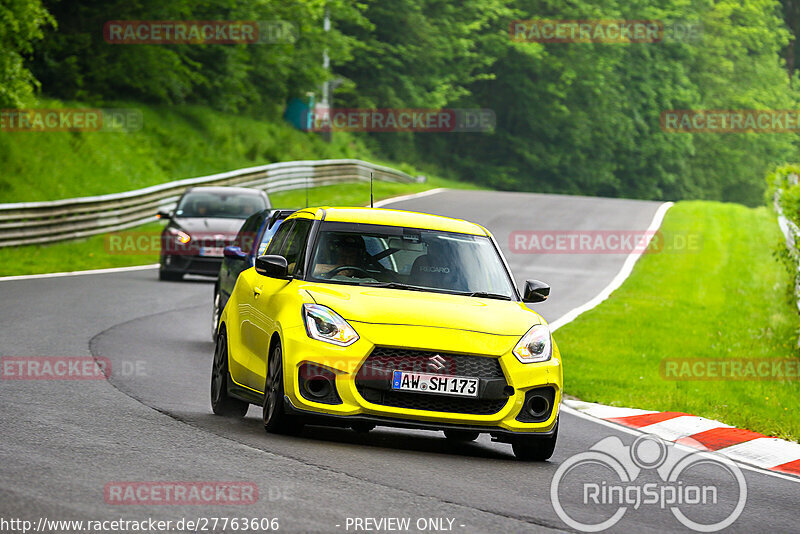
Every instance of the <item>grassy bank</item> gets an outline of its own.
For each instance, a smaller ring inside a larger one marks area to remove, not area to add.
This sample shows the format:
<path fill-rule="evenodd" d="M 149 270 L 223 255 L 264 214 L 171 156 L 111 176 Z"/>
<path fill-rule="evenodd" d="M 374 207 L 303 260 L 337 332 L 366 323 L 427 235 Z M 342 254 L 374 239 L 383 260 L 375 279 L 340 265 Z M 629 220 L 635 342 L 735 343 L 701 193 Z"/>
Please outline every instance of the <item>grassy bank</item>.
<path fill-rule="evenodd" d="M 108 247 L 108 233 L 83 239 L 53 244 L 0 248 L 0 276 L 6 276 L 153 264 L 158 262 L 158 254 L 126 253 L 113 253 L 113 247 Z M 356 206 L 369 204 L 369 183 L 354 183 L 308 189 L 308 205 L 339 205 Z M 430 176 L 425 183 L 402 184 L 375 181 L 374 186 L 374 197 L 378 200 L 440 187 L 458 188 L 467 186 L 461 183 Z M 275 208 L 297 208 L 306 206 L 306 190 L 280 192 L 270 196 Z M 161 222 L 156 222 L 122 232 L 149 233 L 158 234 L 165 224 Z"/>
<path fill-rule="evenodd" d="M 0 203 L 47 200 L 112 193 L 132 190 L 178 179 L 195 177 L 272 162 L 307 159 L 352 158 L 374 159 L 355 137 L 346 133 L 335 133 L 332 144 L 324 142 L 318 134 L 300 132 L 283 121 L 267 122 L 222 113 L 198 106 L 148 106 L 136 103 L 116 103 L 104 107 L 131 108 L 141 111 L 143 119 L 141 130 L 128 133 L 114 132 L 0 132 Z M 84 104 L 53 101 L 42 101 L 32 108 L 87 108 Z"/>
<path fill-rule="evenodd" d="M 700 245 L 696 251 L 677 251 L 648 254 L 641 257 L 629 279 L 608 300 L 557 331 L 555 336 L 565 357 L 565 387 L 568 393 L 586 401 L 655 410 L 687 412 L 768 434 L 796 440 L 800 439 L 800 380 L 678 380 L 661 366 L 664 359 L 787 358 L 797 365 L 798 351 L 795 345 L 799 323 L 796 309 L 788 297 L 789 273 L 772 255 L 773 245 L 782 239 L 773 214 L 765 208 L 751 209 L 739 205 L 708 202 L 680 202 L 668 212 L 662 227 L 664 234 L 698 235 Z"/>

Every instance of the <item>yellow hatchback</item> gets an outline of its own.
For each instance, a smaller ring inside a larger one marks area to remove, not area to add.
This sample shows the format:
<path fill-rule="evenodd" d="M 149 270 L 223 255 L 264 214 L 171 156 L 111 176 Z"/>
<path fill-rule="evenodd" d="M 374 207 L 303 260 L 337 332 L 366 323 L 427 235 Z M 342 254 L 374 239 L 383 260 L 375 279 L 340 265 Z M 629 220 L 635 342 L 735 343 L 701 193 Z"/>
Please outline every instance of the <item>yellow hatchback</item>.
<path fill-rule="evenodd" d="M 486 432 L 496 441 L 510 443 L 519 459 L 544 460 L 551 456 L 556 443 L 563 379 L 560 353 L 543 318 L 523 304 L 546 300 L 551 288 L 540 281 L 528 280 L 521 294 L 493 236 L 482 226 L 461 220 L 404 211 L 366 208 L 307 208 L 287 218 L 253 267 L 242 272 L 220 318 L 211 381 L 211 402 L 214 414 L 243 417 L 252 403 L 262 407 L 266 431 L 292 434 L 307 424 L 346 426 L 365 433 L 377 425 L 442 431 L 450 440 L 469 441 Z"/>

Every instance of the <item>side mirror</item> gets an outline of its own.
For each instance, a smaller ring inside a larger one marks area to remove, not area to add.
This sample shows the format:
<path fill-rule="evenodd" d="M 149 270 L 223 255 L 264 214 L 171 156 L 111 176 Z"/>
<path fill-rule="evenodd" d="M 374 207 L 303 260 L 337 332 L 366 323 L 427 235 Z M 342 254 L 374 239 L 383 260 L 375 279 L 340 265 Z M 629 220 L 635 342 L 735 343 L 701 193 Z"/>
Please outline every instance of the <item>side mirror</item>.
<path fill-rule="evenodd" d="M 168 220 L 172 218 L 171 213 L 164 211 L 158 211 L 156 215 L 157 219 Z"/>
<path fill-rule="evenodd" d="M 550 286 L 543 282 L 536 280 L 527 280 L 525 285 L 522 302 L 536 303 L 546 301 L 550 293 Z"/>
<path fill-rule="evenodd" d="M 288 264 L 285 257 L 278 255 L 263 255 L 256 258 L 255 263 L 255 269 L 258 274 L 273 278 L 286 279 L 288 276 Z"/>
<path fill-rule="evenodd" d="M 242 260 L 246 258 L 246 255 L 239 246 L 231 246 L 233 245 L 224 247 L 223 253 L 224 257 L 233 259 L 237 259 Z"/>

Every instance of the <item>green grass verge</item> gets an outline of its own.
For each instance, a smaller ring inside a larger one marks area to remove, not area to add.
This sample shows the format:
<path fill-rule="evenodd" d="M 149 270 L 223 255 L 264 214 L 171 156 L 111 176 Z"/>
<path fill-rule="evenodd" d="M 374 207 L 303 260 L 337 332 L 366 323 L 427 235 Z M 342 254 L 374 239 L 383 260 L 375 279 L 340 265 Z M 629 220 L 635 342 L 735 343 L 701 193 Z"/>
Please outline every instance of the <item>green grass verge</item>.
<path fill-rule="evenodd" d="M 728 380 L 680 381 L 663 379 L 659 369 L 662 358 L 784 358 L 798 360 L 796 342 L 800 320 L 786 290 L 792 283 L 788 272 L 773 255 L 776 244 L 783 241 L 773 213 L 765 208 L 750 209 L 739 205 L 708 202 L 680 202 L 668 211 L 662 227 L 664 235 L 696 234 L 701 237 L 698 251 L 650 253 L 640 258 L 631 276 L 608 300 L 554 333 L 565 359 L 565 392 L 586 401 L 661 411 L 680 411 L 713 419 L 766 434 L 796 440 L 800 439 L 800 380 L 732 381 Z"/>
<path fill-rule="evenodd" d="M 112 247 L 108 246 L 108 234 L 102 234 L 83 239 L 51 244 L 0 248 L 0 276 L 22 275 L 152 264 L 159 262 L 158 254 L 147 254 L 111 253 Z M 309 205 L 363 206 L 369 204 L 369 183 L 354 183 L 312 188 L 308 190 Z M 378 200 L 440 187 L 475 187 L 462 183 L 430 176 L 426 183 L 403 184 L 374 181 L 374 197 Z M 297 208 L 306 206 L 306 191 L 299 190 L 277 193 L 270 196 L 273 206 L 277 208 Z M 121 232 L 146 233 L 151 232 L 155 235 L 161 231 L 165 223 L 156 222 Z"/>
<path fill-rule="evenodd" d="M 332 144 L 324 142 L 318 134 L 300 132 L 281 120 L 269 122 L 218 112 L 202 106 L 148 106 L 143 104 L 121 102 L 103 107 L 139 109 L 143 116 L 142 130 L 133 132 L 0 132 L 0 203 L 48 200 L 128 191 L 179 179 L 190 178 L 279 161 L 338 158 L 360 158 L 373 160 L 358 138 L 348 133 L 335 133 Z M 86 108 L 85 104 L 43 100 L 31 108 Z"/>

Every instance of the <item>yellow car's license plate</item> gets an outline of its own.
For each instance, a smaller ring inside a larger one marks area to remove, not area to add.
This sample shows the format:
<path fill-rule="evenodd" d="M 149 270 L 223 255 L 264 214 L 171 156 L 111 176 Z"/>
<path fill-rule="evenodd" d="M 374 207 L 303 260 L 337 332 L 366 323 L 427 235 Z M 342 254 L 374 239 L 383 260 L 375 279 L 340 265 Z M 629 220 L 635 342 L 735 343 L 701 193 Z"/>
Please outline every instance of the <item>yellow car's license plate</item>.
<path fill-rule="evenodd" d="M 447 395 L 470 397 L 478 397 L 478 378 L 470 378 L 400 371 L 393 371 L 392 389 L 402 391 L 409 391 Z"/>

